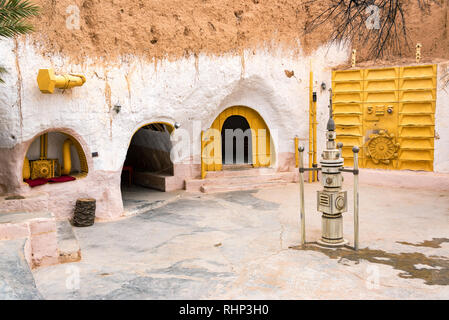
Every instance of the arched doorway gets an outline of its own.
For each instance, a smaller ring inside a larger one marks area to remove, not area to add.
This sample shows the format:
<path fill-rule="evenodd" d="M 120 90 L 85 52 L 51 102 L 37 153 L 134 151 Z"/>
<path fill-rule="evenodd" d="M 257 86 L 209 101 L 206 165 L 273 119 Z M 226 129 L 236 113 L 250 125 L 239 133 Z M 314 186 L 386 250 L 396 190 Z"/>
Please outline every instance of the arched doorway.
<path fill-rule="evenodd" d="M 58 183 L 71 181 L 85 177 L 88 173 L 88 166 L 86 157 L 81 145 L 75 138 L 68 134 L 61 132 L 54 131 L 41 134 L 38 138 L 34 139 L 28 149 L 24 160 L 22 174 L 23 172 L 23 180 L 32 187 L 49 183 Z"/>
<path fill-rule="evenodd" d="M 244 140 L 248 139 L 248 151 L 251 150 L 248 159 L 248 163 L 255 167 L 267 167 L 271 165 L 274 156 L 270 132 L 265 122 L 258 112 L 246 106 L 234 106 L 228 108 L 221 112 L 213 122 L 210 128 L 203 133 L 201 154 L 202 158 L 202 171 L 219 171 L 223 169 L 223 161 L 222 152 L 222 131 L 224 126 L 239 127 L 244 128 L 249 126 L 250 130 L 246 130 L 246 136 L 244 133 Z M 242 120 L 242 117 L 246 122 L 245 124 Z"/>
<path fill-rule="evenodd" d="M 223 124 L 221 131 L 222 151 L 222 160 L 223 164 L 252 164 L 252 135 L 250 126 L 247 120 L 243 116 L 237 115 L 233 115 L 228 117 Z"/>
<path fill-rule="evenodd" d="M 136 185 L 161 191 L 166 191 L 166 178 L 173 176 L 174 171 L 173 164 L 170 158 L 170 153 L 172 146 L 170 138 L 173 128 L 170 124 L 158 122 L 145 125 L 137 130 L 131 139 L 123 167 L 121 179 L 122 190 Z"/>

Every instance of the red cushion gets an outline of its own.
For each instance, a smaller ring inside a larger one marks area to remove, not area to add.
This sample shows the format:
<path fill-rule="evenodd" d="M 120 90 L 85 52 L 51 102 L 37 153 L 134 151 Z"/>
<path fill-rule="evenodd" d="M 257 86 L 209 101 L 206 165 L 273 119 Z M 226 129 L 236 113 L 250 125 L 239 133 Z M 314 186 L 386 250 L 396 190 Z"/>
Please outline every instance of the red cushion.
<path fill-rule="evenodd" d="M 59 176 L 61 177 L 57 177 L 49 179 L 48 178 L 48 182 L 52 183 L 56 183 L 65 182 L 76 180 L 76 178 L 71 176 Z"/>
<path fill-rule="evenodd" d="M 35 180 L 29 179 L 25 179 L 25 182 L 29 184 L 30 187 L 33 187 L 45 184 L 49 181 L 45 178 L 39 178 L 37 179 L 33 179 Z"/>

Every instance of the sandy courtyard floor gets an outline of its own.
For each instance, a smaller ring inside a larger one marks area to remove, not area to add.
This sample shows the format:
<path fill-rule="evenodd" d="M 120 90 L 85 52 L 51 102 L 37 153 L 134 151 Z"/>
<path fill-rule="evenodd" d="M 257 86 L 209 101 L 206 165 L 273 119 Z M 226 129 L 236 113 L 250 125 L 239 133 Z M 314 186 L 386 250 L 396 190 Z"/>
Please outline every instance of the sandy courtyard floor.
<path fill-rule="evenodd" d="M 360 251 L 323 249 L 313 244 L 320 237 L 321 217 L 316 211 L 316 193 L 320 184 L 306 184 L 307 241 L 312 242 L 303 249 L 299 248 L 299 184 L 293 184 L 280 188 L 206 195 L 182 193 L 166 205 L 116 222 L 98 223 L 88 228 L 74 228 L 82 253 L 82 261 L 42 268 L 32 271 L 40 297 L 51 299 L 449 299 L 449 193 L 400 189 L 361 185 L 360 191 Z M 344 235 L 353 244 L 352 192 L 349 188 L 350 211 L 344 214 Z"/>

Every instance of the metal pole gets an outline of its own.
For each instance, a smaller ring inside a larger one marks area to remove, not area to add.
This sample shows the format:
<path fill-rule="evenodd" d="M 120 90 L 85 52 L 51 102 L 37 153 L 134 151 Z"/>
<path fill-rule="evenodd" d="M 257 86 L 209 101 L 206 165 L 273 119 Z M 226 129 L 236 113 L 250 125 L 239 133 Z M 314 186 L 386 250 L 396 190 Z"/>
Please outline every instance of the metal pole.
<path fill-rule="evenodd" d="M 343 143 L 339 142 L 337 143 L 337 147 L 339 150 L 341 159 L 343 157 L 342 153 Z"/>
<path fill-rule="evenodd" d="M 304 148 L 305 147 L 301 146 L 298 148 L 299 154 L 299 165 L 300 171 L 299 169 L 300 195 L 300 207 L 301 229 L 301 245 L 304 246 L 305 244 L 305 210 L 304 205 L 305 207 L 304 200 L 304 179 L 302 169 L 304 168 L 303 163 L 303 156 Z"/>
<path fill-rule="evenodd" d="M 354 249 L 357 251 L 359 247 L 359 202 L 358 181 L 358 157 L 359 147 L 355 146 L 354 146 L 352 150 L 354 154 L 354 187 L 353 185 L 354 193 Z"/>

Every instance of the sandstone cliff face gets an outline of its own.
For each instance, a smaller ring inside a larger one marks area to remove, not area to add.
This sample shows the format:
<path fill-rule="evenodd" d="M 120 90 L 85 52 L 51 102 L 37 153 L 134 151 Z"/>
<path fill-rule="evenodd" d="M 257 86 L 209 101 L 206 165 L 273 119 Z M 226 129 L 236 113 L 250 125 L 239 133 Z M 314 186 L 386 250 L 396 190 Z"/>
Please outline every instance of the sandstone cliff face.
<path fill-rule="evenodd" d="M 280 1 L 260 0 L 141 0 L 135 1 L 119 0 L 34 0 L 42 9 L 41 15 L 33 21 L 37 32 L 31 36 L 44 54 L 63 54 L 80 63 L 87 56 L 108 61 L 124 55 L 136 55 L 150 60 L 166 58 L 172 59 L 202 53 L 216 55 L 231 53 L 237 54 L 245 49 L 268 48 L 283 48 L 290 53 L 309 53 L 327 42 L 333 26 L 330 22 L 310 34 L 304 35 L 304 27 L 322 11 L 328 1 L 284 0 Z M 414 59 L 414 45 L 418 42 L 423 43 L 423 55 L 424 61 L 449 58 L 449 45 L 448 0 L 435 1 L 428 11 L 418 8 L 418 0 L 404 1 L 404 9 L 410 48 L 404 47 L 404 55 L 395 59 Z M 358 49 L 358 61 L 361 62 L 367 59 L 365 48 L 354 42 L 352 46 Z"/>

